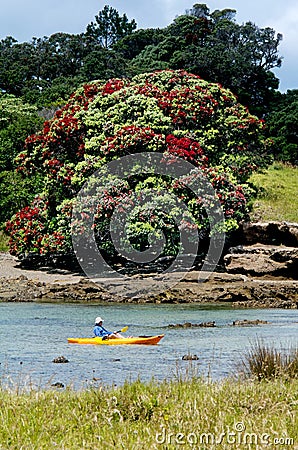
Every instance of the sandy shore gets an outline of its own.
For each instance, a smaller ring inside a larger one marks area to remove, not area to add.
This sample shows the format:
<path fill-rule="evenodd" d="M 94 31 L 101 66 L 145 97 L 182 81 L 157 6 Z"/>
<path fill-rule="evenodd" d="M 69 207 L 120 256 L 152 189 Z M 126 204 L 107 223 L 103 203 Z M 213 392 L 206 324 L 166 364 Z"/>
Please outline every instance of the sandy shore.
<path fill-rule="evenodd" d="M 82 277 L 82 275 L 62 270 L 54 270 L 56 269 L 48 270 L 30 270 L 21 268 L 18 259 L 7 253 L 0 253 L 0 279 L 15 279 L 21 277 L 25 277 L 29 280 L 44 283 L 62 284 L 66 284 L 77 283 Z"/>

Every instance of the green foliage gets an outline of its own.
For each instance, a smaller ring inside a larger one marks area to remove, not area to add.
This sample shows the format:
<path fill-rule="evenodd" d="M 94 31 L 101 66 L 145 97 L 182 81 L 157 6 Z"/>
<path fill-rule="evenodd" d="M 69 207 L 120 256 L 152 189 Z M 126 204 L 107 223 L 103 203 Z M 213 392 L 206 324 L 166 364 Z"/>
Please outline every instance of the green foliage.
<path fill-rule="evenodd" d="M 0 230 L 0 252 L 7 252 L 9 248 L 8 241 L 9 241 L 8 237 L 4 232 Z"/>
<path fill-rule="evenodd" d="M 82 87 L 72 95 L 68 103 L 50 121 L 46 121 L 42 132 L 27 139 L 24 150 L 18 155 L 19 172 L 29 177 L 37 173 L 44 178 L 43 189 L 30 206 L 18 212 L 8 226 L 11 236 L 11 250 L 14 254 L 41 253 L 70 251 L 70 217 L 76 194 L 88 179 L 98 203 L 95 213 L 95 232 L 98 245 L 112 257 L 113 253 L 108 237 L 111 218 L 116 207 L 130 212 L 129 237 L 123 245 L 133 245 L 135 249 L 145 250 L 153 239 L 162 240 L 162 233 L 166 241 L 164 253 L 171 256 L 178 251 L 177 237 L 179 233 L 177 222 L 189 232 L 193 229 L 199 230 L 202 239 L 207 239 L 212 225 L 207 212 L 214 202 L 212 196 L 206 195 L 204 184 L 212 186 L 223 209 L 226 223 L 221 225 L 227 230 L 234 229 L 239 221 L 247 216 L 246 199 L 240 183 L 245 181 L 253 170 L 267 164 L 267 142 L 263 136 L 263 122 L 250 114 L 247 109 L 238 103 L 236 97 L 229 91 L 216 84 L 208 83 L 199 77 L 183 71 L 164 71 L 136 76 L 132 80 L 112 79 L 107 82 L 96 82 Z M 141 166 L 134 167 L 125 182 L 117 182 L 105 172 L 104 165 L 123 156 L 141 152 L 158 153 L 163 155 L 161 167 L 177 163 L 174 157 L 180 157 L 199 170 L 173 179 L 154 174 L 156 169 L 154 165 L 144 175 Z M 92 202 L 92 198 L 80 206 L 81 217 L 89 218 Z M 82 232 L 88 230 L 88 221 L 80 220 L 73 226 Z M 189 187 L 199 185 L 198 198 L 194 198 Z M 96 177 L 90 176 L 97 170 L 104 170 Z M 119 230 L 120 239 L 125 239 Z M 150 199 L 154 193 L 157 199 Z M 186 211 L 181 207 L 186 203 Z"/>
<path fill-rule="evenodd" d="M 96 79 L 106 79 L 117 76 L 123 76 L 127 64 L 120 52 L 112 51 L 112 46 L 119 40 L 134 31 L 136 27 L 136 21 L 128 21 L 126 14 L 122 16 L 113 8 L 106 5 L 103 10 L 95 17 L 96 21 L 88 25 L 86 32 L 81 34 L 55 33 L 49 37 L 37 38 L 32 38 L 31 42 L 19 43 L 13 38 L 8 37 L 0 41 L 0 87 L 4 92 L 23 97 L 25 101 L 29 101 L 41 107 L 57 102 L 65 101 L 73 91 L 77 89 L 83 82 Z"/>
<path fill-rule="evenodd" d="M 12 170 L 10 171 L 4 171 L 0 173 L 0 224 L 3 223 L 19 210 L 24 207 L 33 200 L 36 191 L 40 189 L 41 185 L 41 181 L 38 175 L 25 179 L 18 173 Z"/>
<path fill-rule="evenodd" d="M 14 172 L 16 166 L 15 161 L 16 156 L 22 151 L 26 137 L 34 133 L 41 128 L 42 120 L 38 115 L 36 107 L 22 102 L 22 100 L 11 95 L 5 95 L 1 94 L 0 97 L 0 225 L 13 215 L 17 211 L 33 199 L 33 193 L 37 187 L 35 177 L 23 181 L 22 177 Z"/>
<path fill-rule="evenodd" d="M 62 107 L 67 101 L 72 92 L 74 92 L 78 87 L 86 82 L 86 78 L 82 75 L 75 76 L 63 76 L 55 78 L 51 83 L 47 82 L 43 84 L 42 90 L 39 89 L 30 85 L 24 87 L 23 92 L 22 99 L 30 104 L 34 104 L 39 110 L 39 115 L 43 116 L 41 112 L 45 109 L 49 109 L 53 108 L 58 109 Z M 52 118 L 53 114 L 49 117 Z"/>
<path fill-rule="evenodd" d="M 298 168 L 279 163 L 275 163 L 266 170 L 253 174 L 250 178 L 250 182 L 257 188 L 257 195 L 255 199 L 251 216 L 252 220 L 271 221 L 279 221 L 298 222 L 298 202 L 296 193 L 298 192 Z"/>
<path fill-rule="evenodd" d="M 27 136 L 34 133 L 41 128 L 42 119 L 38 117 L 36 107 L 22 102 L 22 100 L 10 95 L 0 95 L 0 171 L 7 170 L 11 170 L 14 166 L 14 159 L 22 149 Z"/>
<path fill-rule="evenodd" d="M 135 31 L 131 34 L 124 37 L 114 44 L 113 49 L 117 52 L 121 53 L 126 59 L 131 60 L 137 56 L 140 52 L 150 45 L 156 45 L 161 42 L 164 38 L 164 31 L 161 29 L 155 29 L 152 28 L 148 29 L 140 29 Z"/>
<path fill-rule="evenodd" d="M 33 61 L 32 54 L 33 47 L 28 43 L 18 44 L 16 40 L 11 37 L 7 37 L 0 42 L 0 87 L 2 91 L 18 96 L 22 95 L 22 89 L 25 81 L 31 79 L 34 74 L 32 71 L 32 65 Z"/>
<path fill-rule="evenodd" d="M 185 15 L 179 16 L 164 31 L 164 37 L 162 41 L 147 46 L 132 60 L 131 64 L 137 72 L 169 68 L 176 69 L 183 69 L 196 74 L 209 81 L 217 82 L 230 89 L 239 97 L 239 101 L 250 108 L 250 110 L 260 116 L 266 112 L 274 92 L 278 85 L 278 81 L 271 69 L 281 66 L 281 59 L 277 52 L 282 36 L 269 27 L 262 29 L 250 22 L 240 25 L 234 22 L 235 10 L 216 10 L 211 14 L 206 4 L 196 5 Z"/>
<path fill-rule="evenodd" d="M 129 22 L 125 13 L 122 17 L 115 8 L 106 5 L 95 17 L 95 21 L 88 25 L 86 31 L 86 35 L 89 45 L 94 45 L 98 44 L 104 48 L 110 48 L 119 40 L 125 36 L 131 34 L 136 29 L 137 25 L 134 19 Z"/>
<path fill-rule="evenodd" d="M 84 78 L 85 82 L 94 80 L 103 79 L 108 79 L 114 77 L 119 77 L 123 76 L 126 72 L 127 62 L 120 53 L 113 50 L 99 47 L 93 50 L 84 58 L 84 62 L 83 66 L 80 71 L 80 76 Z"/>
<path fill-rule="evenodd" d="M 238 96 L 239 101 L 260 117 L 268 112 L 275 92 L 278 87 L 278 81 L 271 69 L 282 65 L 278 50 L 282 36 L 269 27 L 263 29 L 250 22 L 240 25 L 235 22 L 236 10 L 228 9 L 210 11 L 206 4 L 197 4 L 185 14 L 179 16 L 165 29 L 154 29 L 136 30 L 136 22 L 127 18 L 126 14 L 121 16 L 117 10 L 109 6 L 105 6 L 87 27 L 86 32 L 76 35 L 65 33 L 55 33 L 49 37 L 33 38 L 30 42 L 18 43 L 13 37 L 7 37 L 0 42 L 0 88 L 5 92 L 24 97 L 26 101 L 33 102 L 41 106 L 48 106 L 50 97 L 56 101 L 65 100 L 70 93 L 70 87 L 74 90 L 80 86 L 82 79 L 86 82 L 96 79 L 131 76 L 150 71 L 168 69 L 182 69 L 194 73 L 211 82 L 217 82 L 230 89 Z M 59 80 L 65 80 L 65 90 Z"/>
<path fill-rule="evenodd" d="M 292 164 L 298 165 L 298 90 L 289 90 L 286 94 L 282 94 L 281 98 L 276 106 L 267 118 L 268 130 L 268 134 L 274 139 L 274 159 L 281 161 L 288 162 Z"/>

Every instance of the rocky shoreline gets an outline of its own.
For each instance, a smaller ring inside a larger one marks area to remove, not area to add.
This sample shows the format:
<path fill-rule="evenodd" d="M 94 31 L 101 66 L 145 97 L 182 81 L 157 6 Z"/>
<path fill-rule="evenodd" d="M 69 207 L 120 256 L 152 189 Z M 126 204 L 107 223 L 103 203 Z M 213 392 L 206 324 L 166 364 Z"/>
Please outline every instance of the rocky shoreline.
<path fill-rule="evenodd" d="M 6 253 L 0 254 L 0 302 L 77 302 L 100 303 L 104 302 L 145 303 L 206 303 L 229 304 L 235 307 L 256 308 L 298 308 L 298 278 L 297 274 L 298 260 L 298 225 L 281 223 L 246 224 L 238 232 L 238 236 L 234 239 L 233 244 L 225 256 L 226 271 L 222 273 L 210 273 L 204 282 L 197 282 L 201 272 L 194 270 L 187 273 L 180 281 L 172 283 L 172 287 L 159 294 L 127 297 L 113 294 L 106 287 L 114 281 L 105 279 L 103 285 L 93 282 L 79 273 L 73 273 L 69 271 L 52 269 L 42 270 L 21 269 L 17 259 Z M 150 286 L 153 274 L 141 274 L 133 276 L 135 282 L 144 287 Z M 121 281 L 117 280 L 117 292 L 121 293 Z"/>
<path fill-rule="evenodd" d="M 30 279 L 24 275 L 14 278 L 0 278 L 0 301 L 15 302 L 77 302 L 100 303 L 104 302 L 141 303 L 222 303 L 230 304 L 236 307 L 257 308 L 298 308 L 298 280 L 251 278 L 244 275 L 236 275 L 224 273 L 212 273 L 206 282 L 197 282 L 200 272 L 192 271 L 187 274 L 184 279 L 167 291 L 155 295 L 132 297 L 123 297 L 114 295 L 99 285 L 83 277 L 68 282 L 59 278 L 53 282 Z M 141 283 L 149 283 L 148 276 L 139 277 Z"/>

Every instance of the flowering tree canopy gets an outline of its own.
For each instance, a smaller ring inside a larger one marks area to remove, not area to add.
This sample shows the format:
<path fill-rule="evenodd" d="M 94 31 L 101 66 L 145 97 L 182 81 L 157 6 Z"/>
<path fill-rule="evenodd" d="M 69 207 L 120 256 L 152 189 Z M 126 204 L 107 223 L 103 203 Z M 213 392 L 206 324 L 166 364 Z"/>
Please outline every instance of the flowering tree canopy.
<path fill-rule="evenodd" d="M 68 103 L 56 113 L 53 119 L 45 122 L 41 132 L 27 138 L 24 149 L 17 157 L 18 171 L 26 178 L 37 172 L 44 178 L 43 191 L 38 193 L 33 203 L 17 213 L 6 226 L 10 236 L 10 249 L 13 254 L 24 255 L 32 252 L 43 254 L 72 251 L 70 221 L 72 209 L 78 193 L 86 181 L 92 179 L 92 174 L 110 162 L 126 155 L 148 152 L 156 152 L 164 155 L 164 164 L 176 164 L 177 157 L 187 161 L 211 183 L 223 210 L 225 221 L 222 225 L 226 231 L 234 229 L 247 213 L 247 196 L 244 183 L 251 172 L 269 161 L 267 155 L 269 143 L 263 136 L 264 123 L 237 102 L 237 98 L 228 90 L 181 70 L 177 71 L 167 70 L 139 75 L 131 79 L 112 79 L 107 82 L 96 81 L 80 88 L 71 96 Z M 154 173 L 142 174 L 139 167 L 137 174 L 124 180 L 114 180 L 111 175 L 104 177 L 96 187 L 98 200 L 94 214 L 94 226 L 98 245 L 109 254 L 114 253 L 108 238 L 109 222 L 116 206 L 124 208 L 129 204 L 131 212 L 127 232 L 131 245 L 142 251 L 147 247 L 150 233 L 158 236 L 161 229 L 166 237 L 165 254 L 170 255 L 177 250 L 176 236 L 179 231 L 174 224 L 180 201 L 187 205 L 189 213 L 184 215 L 183 227 L 195 227 L 206 237 L 210 231 L 210 224 L 204 209 L 204 198 L 194 198 L 181 177 L 172 180 Z M 187 175 L 188 182 L 198 176 L 190 171 Z M 152 201 L 152 193 L 167 193 Z M 170 208 L 172 195 L 176 197 L 178 202 Z M 82 215 L 89 213 L 82 208 Z"/>

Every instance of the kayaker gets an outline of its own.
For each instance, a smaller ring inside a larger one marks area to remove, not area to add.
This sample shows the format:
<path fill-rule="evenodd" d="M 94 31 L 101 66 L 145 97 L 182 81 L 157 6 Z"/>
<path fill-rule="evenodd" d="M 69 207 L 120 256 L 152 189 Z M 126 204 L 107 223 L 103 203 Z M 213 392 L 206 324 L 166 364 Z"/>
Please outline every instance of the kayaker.
<path fill-rule="evenodd" d="M 93 331 L 95 336 L 97 337 L 101 337 L 106 339 L 123 338 L 123 337 L 120 333 L 116 332 L 112 332 L 105 329 L 102 324 L 103 324 L 103 320 L 101 317 L 97 317 L 95 320 L 95 326 Z"/>

